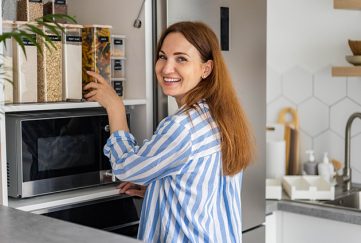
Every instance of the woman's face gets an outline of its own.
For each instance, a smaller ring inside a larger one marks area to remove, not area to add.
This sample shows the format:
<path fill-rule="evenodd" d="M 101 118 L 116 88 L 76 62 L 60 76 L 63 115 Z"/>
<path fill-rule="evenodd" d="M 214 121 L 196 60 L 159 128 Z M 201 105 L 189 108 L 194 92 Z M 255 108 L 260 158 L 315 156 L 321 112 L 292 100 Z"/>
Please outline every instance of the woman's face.
<path fill-rule="evenodd" d="M 181 33 L 170 33 L 164 40 L 159 53 L 158 52 L 159 57 L 156 63 L 155 69 L 158 82 L 162 89 L 165 95 L 173 96 L 176 99 L 178 106 L 183 105 L 182 100 L 185 94 L 196 86 L 204 78 L 210 73 L 212 66 L 212 62 L 210 61 L 203 63 L 199 52 Z"/>

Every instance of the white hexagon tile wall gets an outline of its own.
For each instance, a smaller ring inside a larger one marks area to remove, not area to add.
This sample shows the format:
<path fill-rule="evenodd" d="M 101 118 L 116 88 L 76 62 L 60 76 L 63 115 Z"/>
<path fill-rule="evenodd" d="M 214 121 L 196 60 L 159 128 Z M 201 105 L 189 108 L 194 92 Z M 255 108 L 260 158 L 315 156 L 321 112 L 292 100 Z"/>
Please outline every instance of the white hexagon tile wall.
<path fill-rule="evenodd" d="M 361 32 L 359 26 L 351 23 L 361 23 L 361 16 L 359 11 L 336 10 L 332 8 L 332 1 L 277 0 L 268 0 L 267 15 L 267 123 L 276 123 L 280 109 L 289 106 L 295 108 L 298 112 L 300 123 L 299 149 L 301 163 L 307 159 L 305 150 L 312 149 L 316 151 L 316 160 L 321 161 L 323 152 L 328 152 L 330 157 L 344 162 L 344 146 L 345 128 L 347 119 L 353 112 L 361 112 L 361 78 L 331 77 L 331 66 L 351 65 L 345 61 L 345 56 L 352 54 L 347 42 L 348 39 L 361 39 Z M 352 129 L 351 165 L 353 170 L 353 182 L 361 183 L 361 120 L 355 120 Z"/>
<path fill-rule="evenodd" d="M 294 67 L 282 74 L 278 74 L 274 70 L 270 71 L 272 78 L 267 80 L 269 86 L 273 87 L 267 90 L 267 96 L 272 98 L 268 99 L 267 110 L 267 119 L 268 123 L 275 123 L 280 110 L 285 107 L 292 107 L 298 112 L 300 128 L 299 144 L 300 156 L 300 162 L 308 160 L 305 151 L 309 149 L 315 150 L 316 160 L 321 161 L 324 152 L 328 152 L 330 159 L 336 159 L 342 162 L 344 161 L 344 145 L 345 129 L 347 118 L 353 113 L 358 111 L 361 112 L 361 78 L 357 79 L 337 78 L 331 77 L 331 66 L 328 66 L 314 73 L 309 73 L 301 68 Z M 351 156 L 351 163 L 353 171 L 353 182 L 361 183 L 361 140 L 361 121 L 356 119 L 352 127 Z M 275 86 L 271 86 L 271 82 L 276 82 Z"/>

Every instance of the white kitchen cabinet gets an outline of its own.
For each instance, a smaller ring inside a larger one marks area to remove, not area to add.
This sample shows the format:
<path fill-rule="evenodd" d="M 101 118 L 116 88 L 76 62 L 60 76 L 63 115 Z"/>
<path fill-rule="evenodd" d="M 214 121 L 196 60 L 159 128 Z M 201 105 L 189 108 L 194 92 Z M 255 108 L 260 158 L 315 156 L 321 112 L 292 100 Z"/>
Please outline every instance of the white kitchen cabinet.
<path fill-rule="evenodd" d="M 125 90 L 124 102 L 127 107 L 132 110 L 132 122 L 131 124 L 132 132 L 140 143 L 146 138 L 150 137 L 153 131 L 153 109 L 152 86 L 153 82 L 152 31 L 152 1 L 145 1 L 144 7 L 141 13 L 142 28 L 133 28 L 133 22 L 142 4 L 142 1 L 126 0 L 89 0 L 85 1 L 81 0 L 68 0 L 68 14 L 76 17 L 79 24 L 100 24 L 113 25 L 112 34 L 119 34 L 127 36 L 127 81 L 124 88 Z M 8 205 L 7 185 L 6 152 L 5 114 L 8 112 L 46 110 L 67 109 L 97 107 L 101 106 L 96 102 L 61 102 L 57 103 L 53 103 L 10 105 L 0 104 L 0 149 L 1 153 L 0 168 L 0 205 Z M 0 81 L 0 100 L 4 100 L 3 85 Z"/>
<path fill-rule="evenodd" d="M 266 243 L 306 243 L 319 243 L 321 242 L 334 243 L 346 242 L 351 243 L 356 243 L 360 242 L 361 236 L 361 226 L 359 225 L 347 223 L 315 217 L 281 211 L 276 211 L 266 217 Z"/>

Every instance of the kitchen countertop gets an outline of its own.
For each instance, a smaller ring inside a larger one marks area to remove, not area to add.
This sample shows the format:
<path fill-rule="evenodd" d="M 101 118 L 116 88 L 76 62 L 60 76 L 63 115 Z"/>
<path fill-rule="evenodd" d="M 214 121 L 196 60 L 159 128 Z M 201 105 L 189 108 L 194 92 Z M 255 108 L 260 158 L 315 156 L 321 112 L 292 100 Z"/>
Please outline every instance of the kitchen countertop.
<path fill-rule="evenodd" d="M 309 201 L 293 200 L 283 199 L 281 200 L 266 200 L 266 215 L 268 215 L 275 211 L 282 211 L 299 214 L 322 218 L 332 220 L 348 223 L 354 224 L 361 225 L 361 210 L 346 209 L 342 207 L 324 204 L 318 201 Z"/>
<path fill-rule="evenodd" d="M 81 242 L 88 243 L 97 242 L 118 243 L 135 243 L 140 241 L 124 236 L 76 224 L 59 220 L 52 218 L 23 211 L 0 205 L 0 235 L 1 243 L 30 243 L 28 242 L 45 243 Z"/>

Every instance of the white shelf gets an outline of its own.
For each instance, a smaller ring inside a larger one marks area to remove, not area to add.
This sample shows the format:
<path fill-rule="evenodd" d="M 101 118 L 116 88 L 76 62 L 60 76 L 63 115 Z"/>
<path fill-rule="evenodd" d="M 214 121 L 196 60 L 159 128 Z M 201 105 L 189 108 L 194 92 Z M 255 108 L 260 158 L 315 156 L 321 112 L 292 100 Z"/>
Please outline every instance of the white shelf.
<path fill-rule="evenodd" d="M 9 206 L 23 211 L 34 212 L 56 207 L 60 207 L 83 202 L 114 196 L 119 194 L 119 189 L 116 188 L 116 184 L 107 185 L 87 188 L 74 190 L 70 191 L 56 193 L 47 195 L 24 199 L 9 198 Z M 129 196 L 124 194 L 124 198 Z"/>
<path fill-rule="evenodd" d="M 99 103 L 97 102 L 55 102 L 53 103 L 42 103 L 20 104 L 10 104 L 3 106 L 4 108 L 4 113 L 15 112 L 31 111 L 48 110 L 68 109 L 87 108 L 101 107 Z M 126 106 L 141 105 L 145 105 L 147 100 L 143 99 L 127 99 L 123 101 Z"/>

